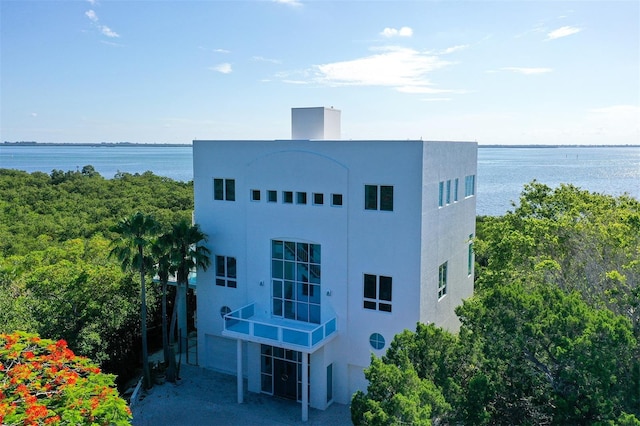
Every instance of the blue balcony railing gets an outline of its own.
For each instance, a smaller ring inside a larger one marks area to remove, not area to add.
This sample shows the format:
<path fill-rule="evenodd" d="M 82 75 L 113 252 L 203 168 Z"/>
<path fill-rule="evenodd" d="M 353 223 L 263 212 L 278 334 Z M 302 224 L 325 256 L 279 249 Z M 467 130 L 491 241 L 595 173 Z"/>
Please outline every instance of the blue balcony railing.
<path fill-rule="evenodd" d="M 311 351 L 324 344 L 337 334 L 336 318 L 331 319 L 322 324 L 317 324 L 278 318 L 260 318 L 255 316 L 255 304 L 252 303 L 224 315 L 224 328 L 223 335 L 250 341 L 302 350 Z"/>

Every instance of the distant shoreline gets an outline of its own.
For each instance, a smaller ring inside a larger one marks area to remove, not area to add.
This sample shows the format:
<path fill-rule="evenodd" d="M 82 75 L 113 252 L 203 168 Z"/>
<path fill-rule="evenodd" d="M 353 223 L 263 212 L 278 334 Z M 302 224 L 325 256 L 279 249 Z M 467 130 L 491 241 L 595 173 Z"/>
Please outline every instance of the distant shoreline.
<path fill-rule="evenodd" d="M 4 141 L 2 145 L 9 146 L 25 146 L 29 147 L 38 146 L 79 146 L 102 147 L 191 147 L 193 144 L 163 143 L 146 143 L 124 142 L 78 143 L 66 142 L 46 142 L 24 141 L 14 142 Z M 621 144 L 611 145 L 589 145 L 579 144 L 575 145 L 565 144 L 561 145 L 535 144 L 510 145 L 506 144 L 479 144 L 477 148 L 640 148 L 640 145 Z"/>

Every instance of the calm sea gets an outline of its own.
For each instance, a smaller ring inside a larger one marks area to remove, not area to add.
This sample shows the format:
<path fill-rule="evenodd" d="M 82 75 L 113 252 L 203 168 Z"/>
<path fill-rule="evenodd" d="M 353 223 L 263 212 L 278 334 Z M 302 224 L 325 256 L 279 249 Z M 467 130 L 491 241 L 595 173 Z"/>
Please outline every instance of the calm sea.
<path fill-rule="evenodd" d="M 555 148 L 482 148 L 478 149 L 477 208 L 478 215 L 501 215 L 512 208 L 511 201 L 517 201 L 524 185 L 535 179 L 554 188 L 561 183 L 570 183 L 588 191 L 617 195 L 626 193 L 640 200 L 640 147 L 559 147 Z M 79 170 L 86 165 L 92 165 L 103 177 L 112 178 L 117 172 L 142 173 L 149 170 L 156 174 L 182 181 L 193 180 L 192 150 L 190 146 L 159 146 L 147 145 L 119 146 L 77 146 L 71 145 L 49 146 L 30 146 L 0 145 L 0 167 L 23 170 L 30 172 L 39 171 L 50 173 L 53 169 L 66 170 Z"/>

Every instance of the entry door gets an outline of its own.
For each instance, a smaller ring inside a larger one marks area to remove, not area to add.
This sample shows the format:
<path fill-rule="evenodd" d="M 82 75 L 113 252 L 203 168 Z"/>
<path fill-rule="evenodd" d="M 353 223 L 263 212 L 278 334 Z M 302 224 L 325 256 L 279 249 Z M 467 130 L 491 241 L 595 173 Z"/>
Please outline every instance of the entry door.
<path fill-rule="evenodd" d="M 274 395 L 290 399 L 297 400 L 297 385 L 298 381 L 297 372 L 297 366 L 295 362 L 279 359 L 274 359 L 274 375 L 273 379 L 274 383 Z"/>

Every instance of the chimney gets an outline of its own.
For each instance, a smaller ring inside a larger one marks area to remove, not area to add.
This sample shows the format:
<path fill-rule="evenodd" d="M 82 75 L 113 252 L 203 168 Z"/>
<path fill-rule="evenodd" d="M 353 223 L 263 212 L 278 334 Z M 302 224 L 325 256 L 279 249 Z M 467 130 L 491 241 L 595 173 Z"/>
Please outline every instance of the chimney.
<path fill-rule="evenodd" d="M 292 108 L 291 113 L 292 140 L 305 139 L 314 139 L 318 140 L 329 139 L 341 139 L 341 111 L 336 109 L 323 107 L 307 107 L 303 108 Z"/>

